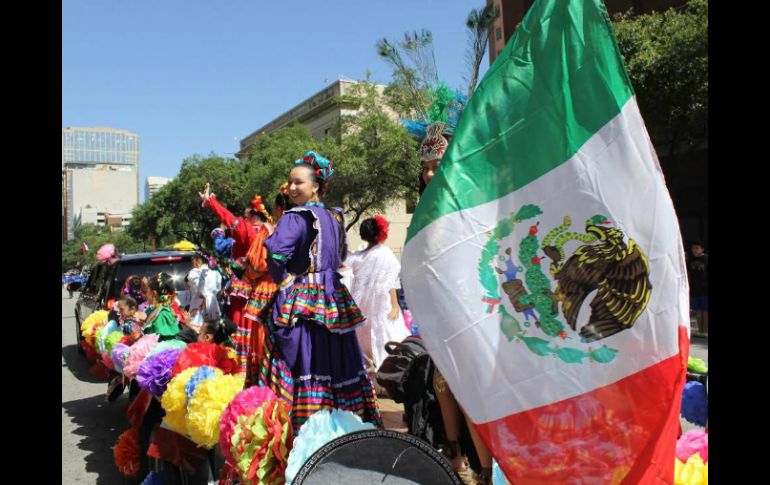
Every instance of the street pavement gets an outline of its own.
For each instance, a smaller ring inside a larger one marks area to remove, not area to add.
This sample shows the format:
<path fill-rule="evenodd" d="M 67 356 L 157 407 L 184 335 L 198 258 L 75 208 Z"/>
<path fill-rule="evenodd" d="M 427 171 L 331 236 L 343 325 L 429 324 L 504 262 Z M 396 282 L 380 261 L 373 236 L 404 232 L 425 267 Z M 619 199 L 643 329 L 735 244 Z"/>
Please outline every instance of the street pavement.
<path fill-rule="evenodd" d="M 67 292 L 62 290 L 62 484 L 119 485 L 123 483 L 123 478 L 115 467 L 111 449 L 120 434 L 130 427 L 123 413 L 128 402 L 126 393 L 112 403 L 106 403 L 105 398 L 107 384 L 89 373 L 89 365 L 85 358 L 77 352 L 74 306 L 78 293 L 70 300 Z"/>

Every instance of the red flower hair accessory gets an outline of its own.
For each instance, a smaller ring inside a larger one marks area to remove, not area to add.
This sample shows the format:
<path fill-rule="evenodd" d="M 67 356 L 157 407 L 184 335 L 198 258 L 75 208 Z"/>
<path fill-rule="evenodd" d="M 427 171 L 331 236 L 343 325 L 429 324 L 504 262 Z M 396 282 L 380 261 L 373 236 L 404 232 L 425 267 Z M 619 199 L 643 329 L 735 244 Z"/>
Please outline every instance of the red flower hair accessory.
<path fill-rule="evenodd" d="M 388 235 L 389 223 L 382 215 L 378 215 L 374 218 L 378 228 L 378 232 L 376 238 L 377 242 L 381 244 L 387 239 Z"/>

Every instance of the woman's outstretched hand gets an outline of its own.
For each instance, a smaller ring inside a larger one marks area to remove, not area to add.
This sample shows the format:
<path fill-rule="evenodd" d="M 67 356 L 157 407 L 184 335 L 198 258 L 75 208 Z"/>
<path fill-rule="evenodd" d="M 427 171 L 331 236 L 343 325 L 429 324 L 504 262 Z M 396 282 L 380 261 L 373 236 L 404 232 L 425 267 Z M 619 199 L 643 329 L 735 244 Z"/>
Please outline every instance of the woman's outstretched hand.
<path fill-rule="evenodd" d="M 209 200 L 212 195 L 210 191 L 210 184 L 207 182 L 204 188 L 204 191 L 198 193 L 201 198 L 204 202 Z"/>

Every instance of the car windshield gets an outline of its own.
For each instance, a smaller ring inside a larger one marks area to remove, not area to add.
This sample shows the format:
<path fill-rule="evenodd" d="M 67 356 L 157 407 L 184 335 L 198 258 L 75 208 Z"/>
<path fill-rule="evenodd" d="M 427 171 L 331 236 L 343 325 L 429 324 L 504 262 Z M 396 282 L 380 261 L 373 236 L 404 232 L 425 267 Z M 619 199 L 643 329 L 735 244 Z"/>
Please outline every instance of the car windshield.
<path fill-rule="evenodd" d="M 188 271 L 193 267 L 189 256 L 183 257 L 176 257 L 171 260 L 167 258 L 156 258 L 156 260 L 145 259 L 133 261 L 121 261 L 112 288 L 111 294 L 116 297 L 118 296 L 122 285 L 130 275 L 135 275 L 140 277 L 151 276 L 155 276 L 159 273 L 164 272 L 170 274 L 174 279 L 177 292 L 185 289 L 184 284 L 184 277 Z"/>

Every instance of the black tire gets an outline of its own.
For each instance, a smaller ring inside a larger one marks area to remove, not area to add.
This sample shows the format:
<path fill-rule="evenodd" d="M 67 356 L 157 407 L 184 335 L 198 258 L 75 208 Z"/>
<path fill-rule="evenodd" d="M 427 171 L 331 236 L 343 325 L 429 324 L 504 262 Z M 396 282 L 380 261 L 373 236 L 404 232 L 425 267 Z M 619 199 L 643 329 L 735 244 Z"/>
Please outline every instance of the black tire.
<path fill-rule="evenodd" d="M 75 319 L 74 317 L 75 322 L 76 344 L 78 354 L 85 356 L 85 352 L 80 344 L 82 340 L 82 336 L 80 330 L 80 321 L 79 314 L 77 310 L 75 310 Z"/>

